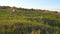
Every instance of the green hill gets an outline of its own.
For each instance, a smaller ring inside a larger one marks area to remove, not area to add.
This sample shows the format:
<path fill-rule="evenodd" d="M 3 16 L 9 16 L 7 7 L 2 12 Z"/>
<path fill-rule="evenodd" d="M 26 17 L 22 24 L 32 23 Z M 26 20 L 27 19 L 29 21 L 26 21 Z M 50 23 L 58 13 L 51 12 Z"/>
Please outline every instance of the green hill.
<path fill-rule="evenodd" d="M 30 33 L 33 34 L 31 33 L 32 32 L 34 31 L 36 33 L 36 31 L 38 31 L 38 30 L 41 31 L 40 34 L 47 34 L 48 33 L 48 34 L 54 34 L 55 33 L 55 34 L 60 34 L 60 13 L 55 11 L 48 11 L 48 10 L 37 10 L 37 9 L 24 9 L 24 8 L 17 8 L 15 6 L 16 12 L 11 11 L 13 10 L 12 7 L 9 7 L 9 6 L 0 6 L 0 34 L 26 34 L 26 31 L 29 34 Z M 23 31 L 25 31 L 23 32 Z M 25 32 L 25 33 L 24 32 Z"/>

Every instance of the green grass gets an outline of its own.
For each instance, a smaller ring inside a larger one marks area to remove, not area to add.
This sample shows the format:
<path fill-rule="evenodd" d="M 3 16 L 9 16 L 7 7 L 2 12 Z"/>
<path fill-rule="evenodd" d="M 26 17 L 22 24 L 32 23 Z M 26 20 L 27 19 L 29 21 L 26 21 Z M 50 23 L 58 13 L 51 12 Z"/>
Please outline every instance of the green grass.
<path fill-rule="evenodd" d="M 48 11 L 48 14 L 47 11 L 43 12 L 43 10 L 38 10 L 24 9 L 19 9 L 21 10 L 16 9 L 16 11 L 14 15 L 11 9 L 1 9 L 0 7 L 0 22 L 1 30 L 0 31 L 3 32 L 7 31 L 8 33 L 8 31 L 11 32 L 11 31 L 14 32 L 14 30 L 21 28 L 22 29 L 32 28 L 37 29 L 35 28 L 40 29 L 42 30 L 43 28 L 43 30 L 47 28 L 48 29 L 47 32 L 49 29 L 53 29 L 54 30 L 55 28 L 56 31 L 60 31 L 60 15 L 59 17 L 60 14 L 59 13 L 55 13 Z M 42 19 L 41 17 L 42 15 Z M 6 29 L 5 30 L 5 28 L 6 28 Z"/>

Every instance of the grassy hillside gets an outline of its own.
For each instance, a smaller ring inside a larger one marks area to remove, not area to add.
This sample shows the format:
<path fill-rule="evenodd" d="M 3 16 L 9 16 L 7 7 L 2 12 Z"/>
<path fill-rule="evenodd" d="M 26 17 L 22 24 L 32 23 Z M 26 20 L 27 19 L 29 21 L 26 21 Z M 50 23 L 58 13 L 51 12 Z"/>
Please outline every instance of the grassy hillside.
<path fill-rule="evenodd" d="M 38 30 L 39 29 L 41 31 L 40 34 L 47 34 L 45 33 L 47 30 L 48 34 L 55 34 L 53 33 L 57 34 L 60 34 L 60 13 L 59 13 L 55 11 L 56 12 L 45 10 L 29 9 L 19 8 L 16 8 L 16 12 L 12 12 L 12 8 L 7 6 L 6 7 L 2 6 L 1 8 L 0 6 L 0 34 L 23 34 L 22 31 L 26 31 L 31 32 L 34 30 Z M 24 34 L 25 34 L 25 33 L 24 32 Z"/>

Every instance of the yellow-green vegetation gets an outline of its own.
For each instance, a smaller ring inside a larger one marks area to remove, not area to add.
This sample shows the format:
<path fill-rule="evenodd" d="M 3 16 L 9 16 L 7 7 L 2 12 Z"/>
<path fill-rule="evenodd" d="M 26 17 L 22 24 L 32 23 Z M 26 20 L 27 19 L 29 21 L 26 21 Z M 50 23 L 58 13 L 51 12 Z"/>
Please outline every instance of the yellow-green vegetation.
<path fill-rule="evenodd" d="M 48 33 L 48 34 L 54 34 L 55 33 L 55 34 L 60 34 L 60 13 L 55 11 L 54 13 L 53 11 L 47 11 L 47 10 L 37 10 L 37 9 L 24 9 L 24 8 L 15 8 L 16 9 L 16 12 L 13 12 L 11 7 L 8 6 L 0 6 L 0 34 L 27 34 L 26 32 L 31 33 L 34 30 L 34 31 L 40 30 L 40 34 L 47 34 Z M 25 31 L 23 32 L 23 31 Z M 48 32 L 46 33 L 46 32 Z M 25 32 L 25 33 L 24 33 Z"/>

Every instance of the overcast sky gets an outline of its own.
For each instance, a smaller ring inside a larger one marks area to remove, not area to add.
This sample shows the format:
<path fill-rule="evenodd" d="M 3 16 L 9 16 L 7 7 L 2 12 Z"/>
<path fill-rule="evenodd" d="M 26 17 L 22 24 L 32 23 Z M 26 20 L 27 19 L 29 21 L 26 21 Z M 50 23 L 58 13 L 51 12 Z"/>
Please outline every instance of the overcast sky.
<path fill-rule="evenodd" d="M 5 6 L 13 6 L 26 8 L 36 8 L 40 9 L 53 10 L 60 11 L 60 0 L 0 0 L 0 5 Z"/>

